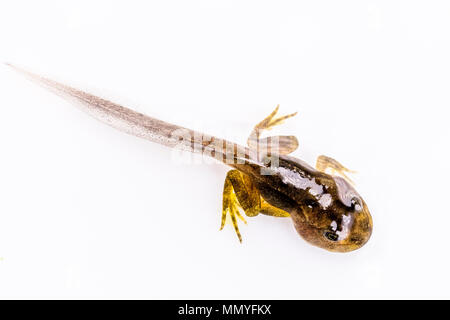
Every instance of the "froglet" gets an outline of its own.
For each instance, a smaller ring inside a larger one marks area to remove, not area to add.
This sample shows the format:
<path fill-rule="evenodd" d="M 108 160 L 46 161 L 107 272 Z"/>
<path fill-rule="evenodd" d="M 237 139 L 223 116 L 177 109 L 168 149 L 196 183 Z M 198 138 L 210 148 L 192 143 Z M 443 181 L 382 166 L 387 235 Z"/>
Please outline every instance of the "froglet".
<path fill-rule="evenodd" d="M 224 227 L 227 217 L 231 218 L 238 239 L 243 242 L 238 226 L 238 219 L 245 221 L 241 211 L 248 217 L 254 217 L 260 214 L 290 218 L 298 234 L 312 245 L 334 252 L 348 252 L 362 247 L 370 238 L 373 226 L 371 215 L 365 202 L 355 189 L 352 182 L 345 173 L 352 172 L 332 158 L 325 156 L 318 156 L 315 169 L 299 159 L 288 155 L 298 148 L 298 140 L 293 136 L 273 136 L 262 139 L 261 134 L 296 114 L 277 117 L 278 107 L 268 116 L 254 127 L 247 141 L 247 146 L 240 145 L 150 117 L 109 101 L 8 64 L 10 67 L 59 95 L 73 102 L 84 111 L 101 121 L 124 132 L 170 147 L 174 147 L 193 152 L 199 152 L 215 158 L 232 168 L 226 175 L 223 192 L 223 203 L 220 230 Z"/>

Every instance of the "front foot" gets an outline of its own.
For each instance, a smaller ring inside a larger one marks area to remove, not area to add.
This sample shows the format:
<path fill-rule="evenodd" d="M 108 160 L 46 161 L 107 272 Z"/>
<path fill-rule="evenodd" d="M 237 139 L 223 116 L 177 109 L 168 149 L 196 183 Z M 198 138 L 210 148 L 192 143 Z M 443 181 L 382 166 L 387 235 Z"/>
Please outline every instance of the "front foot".
<path fill-rule="evenodd" d="M 351 170 L 347 168 L 340 163 L 336 160 L 330 157 L 324 156 L 325 155 L 321 155 L 317 158 L 316 163 L 316 169 L 320 171 L 325 173 L 328 168 L 331 172 L 331 174 L 337 174 L 341 176 L 345 179 L 352 184 L 354 184 L 354 182 L 350 179 L 346 173 L 356 173 L 356 171 Z"/>

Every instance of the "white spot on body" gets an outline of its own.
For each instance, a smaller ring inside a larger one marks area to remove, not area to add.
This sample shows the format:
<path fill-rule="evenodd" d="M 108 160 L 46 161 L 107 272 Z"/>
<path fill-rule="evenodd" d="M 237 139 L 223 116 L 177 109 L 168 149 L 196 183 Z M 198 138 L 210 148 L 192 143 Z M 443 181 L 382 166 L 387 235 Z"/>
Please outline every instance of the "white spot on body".
<path fill-rule="evenodd" d="M 306 177 L 302 177 L 299 173 L 285 168 L 280 167 L 276 170 L 281 174 L 282 180 L 284 183 L 293 185 L 299 189 L 305 190 L 308 188 L 311 195 L 316 196 L 323 193 L 323 186 L 318 184 L 315 180 L 315 178 L 310 179 Z"/>
<path fill-rule="evenodd" d="M 331 205 L 332 201 L 332 196 L 328 193 L 324 193 L 324 186 L 316 182 L 314 177 L 312 179 L 305 177 L 301 176 L 299 173 L 285 168 L 280 167 L 276 169 L 280 174 L 284 183 L 292 185 L 299 189 L 305 190 L 309 189 L 308 192 L 315 197 L 323 209 L 327 208 Z"/>
<path fill-rule="evenodd" d="M 332 196 L 328 193 L 324 194 L 323 194 L 318 201 L 319 203 L 322 207 L 324 209 L 328 208 L 329 204 L 330 206 L 332 202 Z"/>
<path fill-rule="evenodd" d="M 332 230 L 335 231 L 337 230 L 337 222 L 336 221 L 332 221 L 331 225 L 330 225 Z"/>
<path fill-rule="evenodd" d="M 341 226 L 342 224 L 342 230 L 340 231 L 336 231 L 336 233 L 339 237 L 338 240 L 342 240 L 346 238 L 349 235 L 351 227 L 353 223 L 352 218 L 350 215 L 343 215 L 342 217 L 342 221 Z"/>

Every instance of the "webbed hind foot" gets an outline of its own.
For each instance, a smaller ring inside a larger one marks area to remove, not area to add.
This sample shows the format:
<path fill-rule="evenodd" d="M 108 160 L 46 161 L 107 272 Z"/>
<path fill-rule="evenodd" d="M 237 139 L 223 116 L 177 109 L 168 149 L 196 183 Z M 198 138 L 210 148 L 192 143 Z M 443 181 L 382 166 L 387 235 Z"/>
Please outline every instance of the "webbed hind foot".
<path fill-rule="evenodd" d="M 246 224 L 245 218 L 240 213 L 240 208 L 244 211 L 246 216 L 251 217 L 257 216 L 260 213 L 275 217 L 289 217 L 290 215 L 286 212 L 270 205 L 262 199 L 259 191 L 248 176 L 237 170 L 230 170 L 227 174 L 225 181 L 223 193 L 223 206 L 220 231 L 223 229 L 228 215 L 230 216 L 233 225 L 240 242 L 242 242 L 242 237 L 239 230 L 237 218 L 241 219 Z"/>
<path fill-rule="evenodd" d="M 223 205 L 221 222 L 221 226 L 220 230 L 222 230 L 226 221 L 227 215 L 229 215 L 240 242 L 242 242 L 242 237 L 240 233 L 237 221 L 237 218 L 241 219 L 246 224 L 245 218 L 240 214 L 239 208 L 243 209 L 246 215 L 250 217 L 255 216 L 259 213 L 260 203 L 260 197 L 259 192 L 253 185 L 250 179 L 237 170 L 232 170 L 227 173 L 225 181 L 223 193 Z"/>
<path fill-rule="evenodd" d="M 268 116 L 263 120 L 256 125 L 250 135 L 247 141 L 248 146 L 253 149 L 257 149 L 266 148 L 268 152 L 273 151 L 280 154 L 287 154 L 291 153 L 297 149 L 299 144 L 297 138 L 294 136 L 273 136 L 265 138 L 260 138 L 261 133 L 265 130 L 271 130 L 275 126 L 282 124 L 285 120 L 294 116 L 298 113 L 297 112 L 276 118 L 275 117 L 279 109 L 279 105 L 277 105 L 276 109 Z"/>

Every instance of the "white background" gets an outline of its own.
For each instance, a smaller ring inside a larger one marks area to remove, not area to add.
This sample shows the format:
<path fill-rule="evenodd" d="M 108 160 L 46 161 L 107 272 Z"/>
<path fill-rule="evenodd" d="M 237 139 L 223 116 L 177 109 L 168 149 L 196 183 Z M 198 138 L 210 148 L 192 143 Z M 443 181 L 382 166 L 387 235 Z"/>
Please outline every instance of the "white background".
<path fill-rule="evenodd" d="M 222 186 L 228 168 L 220 164 L 182 164 L 175 162 L 170 149 L 118 132 L 90 118 L 64 100 L 40 88 L 4 66 L 0 66 L 0 298 L 266 298 L 449 298 L 449 169 L 450 2 L 441 1 L 202 1 L 2 1 L 0 7 L 0 58 L 164 120 L 243 143 L 252 127 L 280 103 L 282 115 L 296 111 L 300 114 L 272 132 L 297 135 L 301 147 L 293 154 L 313 164 L 320 153 L 331 156 L 360 173 L 353 176 L 374 217 L 374 231 L 371 240 L 361 250 L 340 255 L 310 246 L 297 235 L 290 220 L 259 216 L 240 226 L 245 241 L 241 246 L 229 225 L 219 233 Z"/>

